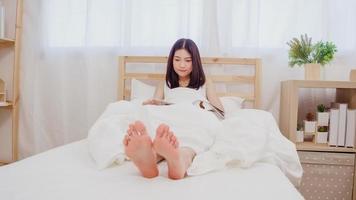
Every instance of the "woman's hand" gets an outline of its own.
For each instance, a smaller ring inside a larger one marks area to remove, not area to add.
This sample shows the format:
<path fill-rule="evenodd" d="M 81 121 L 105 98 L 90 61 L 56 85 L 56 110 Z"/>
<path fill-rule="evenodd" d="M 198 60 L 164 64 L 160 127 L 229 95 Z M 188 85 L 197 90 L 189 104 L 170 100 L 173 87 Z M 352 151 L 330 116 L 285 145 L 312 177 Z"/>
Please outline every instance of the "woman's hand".
<path fill-rule="evenodd" d="M 149 99 L 145 101 L 141 104 L 144 105 L 163 105 L 163 101 L 156 99 Z"/>

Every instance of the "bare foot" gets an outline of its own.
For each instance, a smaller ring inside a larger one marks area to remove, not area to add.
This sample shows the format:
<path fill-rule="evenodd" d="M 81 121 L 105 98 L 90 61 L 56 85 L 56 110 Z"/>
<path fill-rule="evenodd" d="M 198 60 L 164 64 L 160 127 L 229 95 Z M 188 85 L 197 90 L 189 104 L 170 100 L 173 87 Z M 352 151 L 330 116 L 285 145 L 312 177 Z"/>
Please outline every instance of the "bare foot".
<path fill-rule="evenodd" d="M 180 149 L 178 141 L 174 134 L 170 131 L 168 125 L 162 124 L 156 129 L 156 136 L 153 143 L 153 147 L 157 154 L 165 158 L 168 164 L 168 177 L 172 179 L 180 179 L 184 177 L 187 169 L 190 166 L 192 158 L 195 154 L 186 153 L 186 149 Z"/>
<path fill-rule="evenodd" d="M 156 162 L 156 154 L 152 148 L 152 141 L 150 137 L 147 133 L 146 129 L 143 123 L 137 120 L 134 124 L 130 124 L 123 142 L 125 146 L 125 152 L 127 156 L 131 159 L 138 168 L 142 175 L 147 178 L 152 178 L 158 176 L 158 170 Z"/>

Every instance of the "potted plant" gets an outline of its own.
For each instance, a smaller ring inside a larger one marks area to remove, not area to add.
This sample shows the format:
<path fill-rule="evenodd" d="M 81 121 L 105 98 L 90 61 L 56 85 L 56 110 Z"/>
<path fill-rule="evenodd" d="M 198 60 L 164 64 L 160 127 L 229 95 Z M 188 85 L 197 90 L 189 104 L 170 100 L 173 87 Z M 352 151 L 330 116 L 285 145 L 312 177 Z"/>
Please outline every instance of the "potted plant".
<path fill-rule="evenodd" d="M 290 47 L 289 54 L 289 67 L 293 67 L 296 65 L 300 66 L 304 65 L 305 75 L 305 80 L 320 80 L 320 71 L 321 67 L 331 62 L 334 57 L 334 55 L 337 51 L 335 44 L 331 42 L 326 42 L 320 41 L 315 44 L 312 43 L 312 38 L 308 37 L 307 34 L 301 35 L 300 39 L 294 38 L 286 44 Z"/>
<path fill-rule="evenodd" d="M 329 124 L 329 112 L 327 112 L 327 109 L 324 104 L 319 104 L 317 107 L 317 126 L 328 126 Z"/>
<path fill-rule="evenodd" d="M 306 120 L 304 120 L 304 140 L 307 141 L 313 141 L 315 132 L 316 132 L 317 122 L 315 121 L 315 117 L 313 113 L 309 112 L 306 115 Z"/>
<path fill-rule="evenodd" d="M 327 143 L 328 133 L 328 126 L 321 126 L 319 127 L 318 128 L 318 132 L 317 130 L 316 136 L 315 143 Z"/>
<path fill-rule="evenodd" d="M 302 128 L 302 125 L 298 123 L 297 125 L 296 138 L 296 142 L 303 142 L 304 140 L 304 132 Z"/>

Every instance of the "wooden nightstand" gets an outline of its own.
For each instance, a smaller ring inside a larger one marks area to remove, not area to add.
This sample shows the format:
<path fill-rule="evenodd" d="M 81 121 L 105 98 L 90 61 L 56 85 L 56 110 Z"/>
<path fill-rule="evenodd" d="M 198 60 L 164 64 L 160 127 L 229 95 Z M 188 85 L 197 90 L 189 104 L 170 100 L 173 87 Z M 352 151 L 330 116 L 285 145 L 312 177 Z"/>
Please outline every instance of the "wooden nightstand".
<path fill-rule="evenodd" d="M 299 190 L 306 199 L 335 199 L 356 200 L 356 191 L 354 185 L 356 184 L 355 171 L 355 162 L 356 148 L 330 147 L 326 144 L 315 144 L 311 142 L 296 143 L 298 153 L 304 172 L 301 185 Z M 299 88 L 332 88 L 336 90 L 336 97 L 335 101 L 339 102 L 348 103 L 350 108 L 356 108 L 356 82 L 340 81 L 316 81 L 294 80 L 290 80 L 281 82 L 280 126 L 281 132 L 295 144 L 296 138 L 296 133 L 298 114 Z"/>
<path fill-rule="evenodd" d="M 298 154 L 302 164 L 303 170 L 304 170 L 301 185 L 298 189 L 307 200 L 312 199 L 341 199 L 350 200 L 355 199 L 355 191 L 353 185 L 355 181 L 355 153 L 333 152 L 326 152 L 298 150 Z"/>

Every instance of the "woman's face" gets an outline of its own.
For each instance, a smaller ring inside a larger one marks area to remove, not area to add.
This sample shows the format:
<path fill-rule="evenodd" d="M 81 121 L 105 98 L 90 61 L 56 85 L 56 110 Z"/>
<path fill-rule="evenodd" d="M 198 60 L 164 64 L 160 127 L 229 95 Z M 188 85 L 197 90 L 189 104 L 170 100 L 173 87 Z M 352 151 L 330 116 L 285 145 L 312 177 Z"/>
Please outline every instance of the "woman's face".
<path fill-rule="evenodd" d="M 180 79 L 184 79 L 189 78 L 190 74 L 192 71 L 192 59 L 190 54 L 187 50 L 183 49 L 180 49 L 176 51 L 173 58 L 173 66 L 174 70 L 178 75 Z"/>

